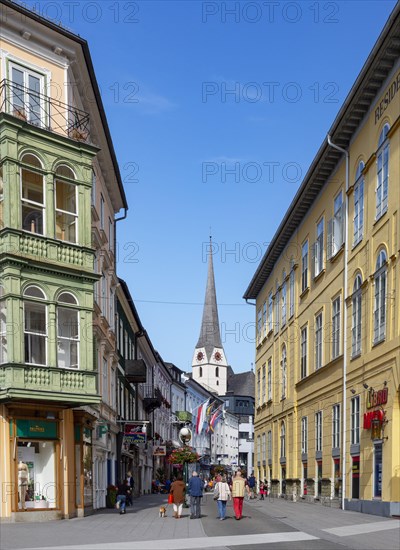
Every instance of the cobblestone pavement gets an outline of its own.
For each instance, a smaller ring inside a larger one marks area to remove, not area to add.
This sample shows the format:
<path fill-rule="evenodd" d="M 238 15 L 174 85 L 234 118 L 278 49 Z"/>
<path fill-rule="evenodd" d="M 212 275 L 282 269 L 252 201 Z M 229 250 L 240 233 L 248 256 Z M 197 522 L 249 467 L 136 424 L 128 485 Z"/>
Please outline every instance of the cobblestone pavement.
<path fill-rule="evenodd" d="M 0 550 L 56 549 L 61 550 L 177 550 L 206 548 L 212 550 L 262 550 L 266 548 L 281 550 L 329 550 L 342 549 L 400 550 L 400 520 L 338 510 L 301 502 L 295 503 L 277 499 L 261 501 L 245 501 L 243 519 L 237 522 L 233 516 L 232 504 L 228 502 L 227 519 L 221 522 L 217 517 L 217 506 L 208 493 L 203 500 L 201 520 L 189 520 L 190 510 L 185 508 L 181 520 L 173 519 L 172 505 L 167 507 L 167 518 L 159 518 L 159 506 L 166 503 L 166 495 L 149 495 L 136 499 L 125 515 L 120 516 L 116 510 L 103 510 L 85 518 L 41 523 L 2 524 L 0 528 Z"/>

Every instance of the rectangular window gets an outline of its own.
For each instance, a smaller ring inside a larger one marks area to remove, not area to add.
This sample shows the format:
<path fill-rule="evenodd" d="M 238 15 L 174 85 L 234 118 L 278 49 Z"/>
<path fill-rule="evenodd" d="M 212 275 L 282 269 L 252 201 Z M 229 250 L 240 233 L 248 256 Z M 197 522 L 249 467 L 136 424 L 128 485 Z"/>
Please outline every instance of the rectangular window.
<path fill-rule="evenodd" d="M 271 461 L 272 461 L 272 431 L 268 431 L 267 435 L 268 447 L 268 460 Z"/>
<path fill-rule="evenodd" d="M 272 359 L 269 359 L 268 362 L 268 401 L 272 400 Z"/>
<path fill-rule="evenodd" d="M 301 422 L 301 452 L 304 454 L 308 453 L 308 418 L 306 417 L 302 417 Z"/>
<path fill-rule="evenodd" d="M 286 322 L 287 301 L 287 296 L 286 281 L 283 281 L 282 285 L 281 296 L 281 327 L 285 326 Z"/>
<path fill-rule="evenodd" d="M 106 276 L 103 272 L 102 274 L 101 283 L 101 313 L 103 317 L 107 318 L 107 289 L 107 281 Z"/>
<path fill-rule="evenodd" d="M 322 351 L 323 337 L 322 312 L 316 316 L 315 321 L 315 370 L 321 369 L 322 365 Z"/>
<path fill-rule="evenodd" d="M 279 324 L 280 318 L 279 320 L 280 300 L 280 296 L 279 287 L 277 283 L 276 288 L 276 292 L 274 297 L 275 305 L 275 320 L 274 318 L 275 324 L 275 328 L 274 332 L 277 333 L 279 330 Z"/>
<path fill-rule="evenodd" d="M 374 343 L 377 343 L 385 339 L 386 327 L 386 297 L 387 275 L 386 266 L 385 264 L 375 273 L 374 282 L 375 287 L 374 292 Z"/>
<path fill-rule="evenodd" d="M 301 289 L 303 293 L 308 287 L 308 241 L 306 241 L 302 246 L 302 284 Z"/>
<path fill-rule="evenodd" d="M 79 368 L 79 318 L 78 311 L 72 309 L 61 307 L 57 307 L 57 365 L 62 368 Z"/>
<path fill-rule="evenodd" d="M 124 335 L 123 323 L 122 319 L 120 319 L 119 324 L 119 350 L 121 355 L 123 355 L 123 333 Z"/>
<path fill-rule="evenodd" d="M 108 395 L 108 363 L 107 359 L 103 356 L 102 367 L 102 396 L 103 400 L 107 403 L 109 402 Z"/>
<path fill-rule="evenodd" d="M 340 315 L 341 301 L 339 296 L 332 303 L 332 360 L 339 356 L 340 352 Z"/>
<path fill-rule="evenodd" d="M 100 229 L 104 230 L 104 211 L 105 203 L 103 195 L 101 193 L 100 200 Z"/>
<path fill-rule="evenodd" d="M 328 258 L 335 256 L 341 248 L 344 242 L 344 208 L 342 192 L 340 192 L 334 200 L 334 215 L 332 219 L 328 221 L 328 240 L 327 244 L 328 250 Z"/>
<path fill-rule="evenodd" d="M 354 190 L 354 215 L 353 222 L 354 228 L 353 243 L 353 247 L 357 244 L 362 240 L 363 236 L 363 230 L 364 208 L 364 179 L 362 175 L 361 178 L 356 184 Z"/>
<path fill-rule="evenodd" d="M 389 144 L 387 141 L 385 146 L 380 149 L 377 155 L 377 178 L 376 201 L 376 219 L 380 218 L 387 210 L 388 200 L 388 181 L 389 159 Z"/>
<path fill-rule="evenodd" d="M 260 434 L 257 438 L 257 461 L 260 462 L 261 462 L 261 439 Z"/>
<path fill-rule="evenodd" d="M 262 328 L 263 336 L 266 336 L 267 332 L 267 303 L 265 300 L 263 304 L 262 321 Z"/>
<path fill-rule="evenodd" d="M 335 404 L 332 409 L 332 447 L 335 448 L 339 448 L 340 446 L 340 406 L 339 404 Z"/>
<path fill-rule="evenodd" d="M 268 333 L 272 331 L 273 327 L 273 297 L 272 292 L 271 290 L 268 296 Z"/>
<path fill-rule="evenodd" d="M 267 365 L 263 364 L 262 369 L 262 404 L 266 403 L 265 402 L 266 388 L 266 366 Z"/>
<path fill-rule="evenodd" d="M 314 267 L 314 277 L 316 277 L 322 272 L 323 268 L 323 263 L 324 241 L 324 218 L 322 218 L 318 223 L 316 228 L 317 238 L 314 244 L 314 251 L 313 249 L 314 261 L 313 263 Z"/>
<path fill-rule="evenodd" d="M 306 326 L 302 328 L 301 333 L 301 379 L 305 378 L 307 375 L 307 344 L 308 346 L 307 337 L 307 326 Z"/>
<path fill-rule="evenodd" d="M 7 335 L 6 331 L 7 327 L 6 306 L 6 301 L 1 299 L 0 304 L 0 364 L 3 364 L 7 362 Z M 0 285 L 0 298 L 2 295 L 3 290 Z"/>
<path fill-rule="evenodd" d="M 31 124 L 38 126 L 42 126 L 48 123 L 43 99 L 40 94 L 43 92 L 43 76 L 24 67 L 12 65 L 10 73 L 11 79 L 11 99 L 10 110 L 12 115 L 20 119 L 27 121 Z"/>
<path fill-rule="evenodd" d="M 362 300 L 362 295 L 361 286 L 353 293 L 352 302 L 352 356 L 355 357 L 361 353 L 361 342 L 362 326 L 361 322 Z"/>
<path fill-rule="evenodd" d="M 374 486 L 373 497 L 377 498 L 381 498 L 382 496 L 382 443 L 378 443 L 380 444 L 375 444 L 374 449 Z"/>
<path fill-rule="evenodd" d="M 262 332 L 262 309 L 260 308 L 257 313 L 257 340 L 258 344 L 261 340 Z"/>
<path fill-rule="evenodd" d="M 258 398 L 257 400 L 258 406 L 261 406 L 261 370 L 259 369 L 257 373 L 257 392 Z"/>
<path fill-rule="evenodd" d="M 294 314 L 294 310 L 295 302 L 294 304 L 295 298 L 295 275 L 293 265 L 291 268 L 289 282 L 289 296 L 290 304 L 289 317 L 292 317 Z"/>
<path fill-rule="evenodd" d="M 315 416 L 316 439 L 316 451 L 322 451 L 322 411 L 318 411 Z"/>
<path fill-rule="evenodd" d="M 266 435 L 264 432 L 262 435 L 262 460 L 265 461 L 266 461 Z"/>
<path fill-rule="evenodd" d="M 114 316 L 115 302 L 115 293 L 113 288 L 110 288 L 110 298 L 109 317 L 109 323 L 112 331 L 116 330 L 115 329 L 115 320 Z"/>
<path fill-rule="evenodd" d="M 125 360 L 129 359 L 128 352 L 128 344 L 129 346 L 128 337 L 128 333 L 126 329 L 124 332 L 124 356 Z"/>
<path fill-rule="evenodd" d="M 113 222 L 110 217 L 109 220 L 109 227 L 108 242 L 109 250 L 113 252 L 114 248 L 114 229 Z"/>
<path fill-rule="evenodd" d="M 77 187 L 75 184 L 64 181 L 56 180 L 56 238 L 65 241 L 73 243 L 77 243 L 78 220 L 77 197 Z"/>
<path fill-rule="evenodd" d="M 356 396 L 351 399 L 351 444 L 356 445 L 360 443 L 360 396 Z"/>
<path fill-rule="evenodd" d="M 352 499 L 359 499 L 360 476 L 360 457 L 358 456 L 353 456 L 352 459 Z"/>
<path fill-rule="evenodd" d="M 21 194 L 22 216 L 22 228 L 23 230 L 42 235 L 44 234 L 45 204 L 45 198 L 44 179 L 43 175 L 27 169 L 23 168 L 21 170 Z M 25 157 L 32 157 L 32 155 L 25 155 Z"/>
<path fill-rule="evenodd" d="M 29 364 L 46 365 L 47 330 L 46 305 L 35 302 L 24 302 L 24 336 L 25 358 L 25 363 Z"/>

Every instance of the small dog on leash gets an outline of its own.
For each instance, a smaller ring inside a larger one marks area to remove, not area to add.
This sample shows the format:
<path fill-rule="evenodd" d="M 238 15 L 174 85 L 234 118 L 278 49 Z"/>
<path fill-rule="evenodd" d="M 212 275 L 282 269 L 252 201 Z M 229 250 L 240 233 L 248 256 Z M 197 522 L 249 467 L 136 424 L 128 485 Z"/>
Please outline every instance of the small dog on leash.
<path fill-rule="evenodd" d="M 167 510 L 165 506 L 160 506 L 159 513 L 159 517 L 163 517 L 162 518 L 166 517 L 166 510 Z"/>

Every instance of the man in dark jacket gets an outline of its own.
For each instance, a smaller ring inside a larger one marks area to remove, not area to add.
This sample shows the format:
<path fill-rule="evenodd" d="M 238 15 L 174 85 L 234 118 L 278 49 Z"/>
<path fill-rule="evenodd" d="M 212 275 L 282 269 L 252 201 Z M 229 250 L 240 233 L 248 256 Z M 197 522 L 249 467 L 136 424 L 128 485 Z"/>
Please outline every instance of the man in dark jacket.
<path fill-rule="evenodd" d="M 254 473 L 252 473 L 250 477 L 248 479 L 248 484 L 250 491 L 250 498 L 252 499 L 256 498 L 256 479 L 254 475 Z"/>
<path fill-rule="evenodd" d="M 130 492 L 130 491 L 126 478 L 118 487 L 118 493 L 117 497 L 116 508 L 120 510 L 119 514 L 125 514 L 126 512 L 126 501 L 127 497 Z"/>
<path fill-rule="evenodd" d="M 198 473 L 195 471 L 193 471 L 192 476 L 189 481 L 188 486 L 190 496 L 191 514 L 190 519 L 197 519 L 201 517 L 201 500 L 203 493 L 203 484 L 202 480 L 198 477 Z"/>

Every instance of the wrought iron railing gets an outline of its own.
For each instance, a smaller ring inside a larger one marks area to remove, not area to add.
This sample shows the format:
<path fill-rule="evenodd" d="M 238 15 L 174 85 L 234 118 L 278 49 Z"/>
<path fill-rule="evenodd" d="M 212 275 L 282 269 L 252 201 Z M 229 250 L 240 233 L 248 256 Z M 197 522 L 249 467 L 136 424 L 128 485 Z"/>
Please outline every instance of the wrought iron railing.
<path fill-rule="evenodd" d="M 0 112 L 6 112 L 35 126 L 66 135 L 72 139 L 79 141 L 86 142 L 90 142 L 90 119 L 89 114 L 82 110 L 45 95 L 41 94 L 34 90 L 15 83 L 9 80 L 5 79 L 0 82 Z"/>

